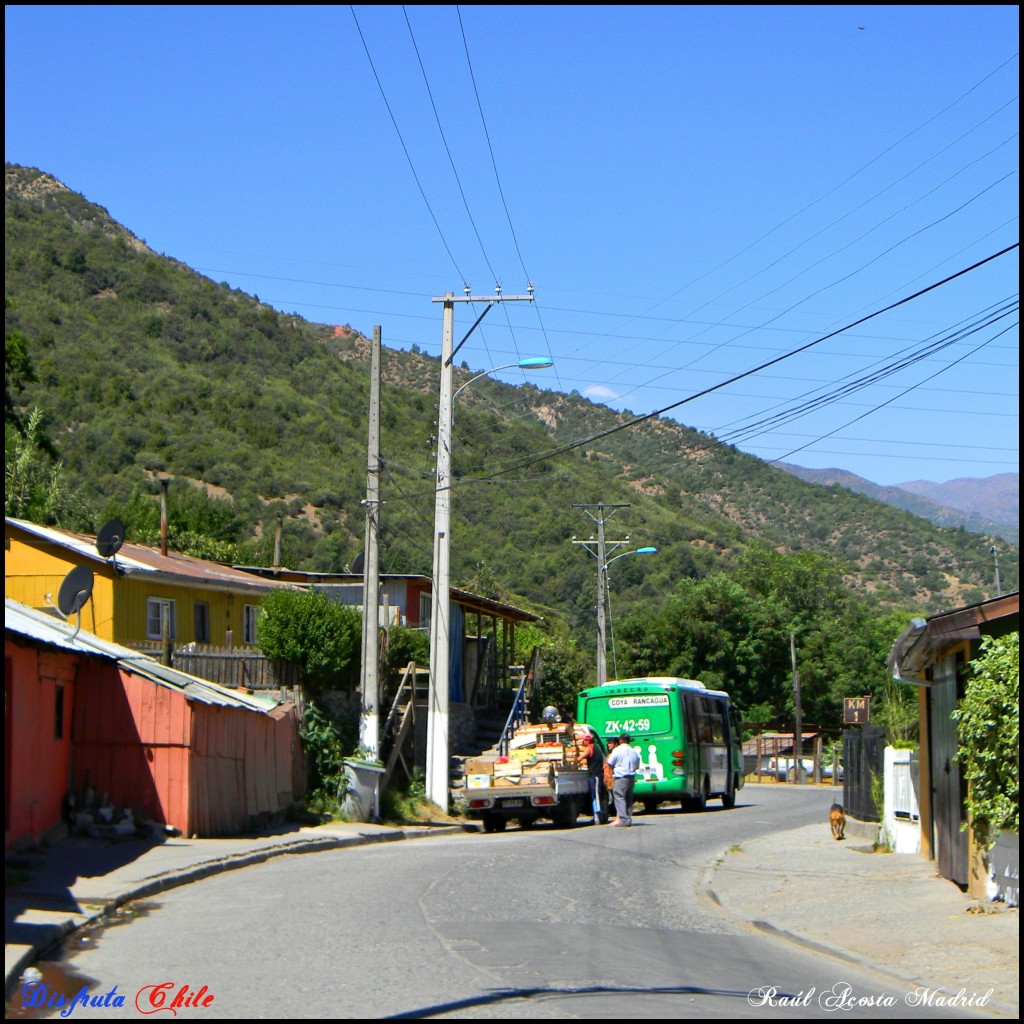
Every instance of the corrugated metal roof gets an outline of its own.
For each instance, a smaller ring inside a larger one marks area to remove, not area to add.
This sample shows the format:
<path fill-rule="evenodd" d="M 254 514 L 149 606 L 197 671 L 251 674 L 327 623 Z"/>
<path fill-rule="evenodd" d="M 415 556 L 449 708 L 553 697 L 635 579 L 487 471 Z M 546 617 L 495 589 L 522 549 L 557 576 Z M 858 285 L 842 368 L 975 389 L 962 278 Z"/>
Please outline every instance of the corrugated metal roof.
<path fill-rule="evenodd" d="M 294 583 L 322 587 L 333 585 L 344 586 L 362 586 L 364 578 L 363 573 L 326 573 L 287 569 L 246 566 L 235 566 L 247 572 L 263 578 L 288 580 Z M 522 622 L 537 622 L 541 617 L 522 608 L 451 586 L 450 598 L 472 611 Z M 431 593 L 432 577 L 418 574 L 384 573 L 380 577 L 381 581 L 398 580 L 423 582 L 425 593 Z"/>
<path fill-rule="evenodd" d="M 148 679 L 156 684 L 181 691 L 187 699 L 206 704 L 243 708 L 260 713 L 271 713 L 280 703 L 275 700 L 242 693 L 190 675 L 165 665 L 140 653 L 103 639 L 46 613 L 31 608 L 5 597 L 5 631 L 38 643 L 83 655 L 103 658 L 115 662 L 125 670 Z"/>
<path fill-rule="evenodd" d="M 118 571 L 128 576 L 143 575 L 196 585 L 215 586 L 223 590 L 261 593 L 280 588 L 295 589 L 290 583 L 267 579 L 217 563 L 174 552 L 163 555 L 158 549 L 126 541 L 113 559 Z M 62 548 L 92 562 L 104 565 L 109 564 L 109 560 L 101 557 L 95 546 L 95 538 L 24 521 L 5 517 L 5 523 L 49 544 Z"/>
<path fill-rule="evenodd" d="M 964 639 L 977 639 L 984 632 L 981 628 L 989 623 L 1019 615 L 1019 590 L 1007 595 L 933 615 L 924 620 L 914 618 L 893 645 L 887 658 L 887 664 L 896 679 L 922 686 L 930 685 L 931 681 L 914 676 L 940 657 L 953 645 Z"/>

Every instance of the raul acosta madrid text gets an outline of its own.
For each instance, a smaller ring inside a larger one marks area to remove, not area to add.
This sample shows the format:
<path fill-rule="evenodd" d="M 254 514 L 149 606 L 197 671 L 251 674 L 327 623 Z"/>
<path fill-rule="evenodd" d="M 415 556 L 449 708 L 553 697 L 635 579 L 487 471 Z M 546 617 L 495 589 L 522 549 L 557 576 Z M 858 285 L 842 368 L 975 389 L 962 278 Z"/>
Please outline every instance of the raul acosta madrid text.
<path fill-rule="evenodd" d="M 748 1004 L 754 1006 L 802 1008 L 816 1006 L 828 1012 L 870 1008 L 885 1009 L 895 1007 L 902 1002 L 911 1007 L 929 1007 L 958 1008 L 984 1007 L 992 997 L 993 990 L 989 989 L 983 993 L 970 992 L 962 988 L 954 992 L 949 990 L 920 987 L 902 997 L 881 993 L 860 996 L 848 983 L 838 983 L 830 988 L 819 992 L 814 988 L 796 993 L 784 992 L 773 986 L 766 986 L 750 991 L 747 996 Z"/>

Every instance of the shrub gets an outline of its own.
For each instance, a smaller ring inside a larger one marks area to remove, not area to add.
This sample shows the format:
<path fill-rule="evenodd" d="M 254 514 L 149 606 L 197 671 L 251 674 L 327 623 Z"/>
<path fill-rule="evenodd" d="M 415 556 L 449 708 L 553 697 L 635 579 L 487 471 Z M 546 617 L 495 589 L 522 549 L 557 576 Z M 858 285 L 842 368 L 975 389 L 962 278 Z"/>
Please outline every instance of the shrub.
<path fill-rule="evenodd" d="M 279 590 L 268 594 L 261 602 L 257 631 L 259 646 L 268 657 L 294 662 L 302 668 L 307 686 L 315 689 L 328 687 L 337 688 L 352 684 L 358 676 L 361 641 L 361 618 L 358 610 L 335 603 L 318 593 Z"/>
<path fill-rule="evenodd" d="M 959 749 L 957 757 L 969 786 L 967 805 L 970 824 L 982 845 L 991 846 L 1002 830 L 1019 831 L 1019 631 L 998 639 L 987 637 L 982 640 L 980 656 L 969 664 L 970 673 L 964 696 L 953 715 L 959 726 Z"/>

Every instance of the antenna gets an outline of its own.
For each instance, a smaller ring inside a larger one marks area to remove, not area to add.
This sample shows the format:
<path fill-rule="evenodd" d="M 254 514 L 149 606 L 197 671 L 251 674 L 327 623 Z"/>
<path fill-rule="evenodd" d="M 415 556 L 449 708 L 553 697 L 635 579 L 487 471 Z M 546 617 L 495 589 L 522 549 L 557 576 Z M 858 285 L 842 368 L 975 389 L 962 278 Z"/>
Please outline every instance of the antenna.
<path fill-rule="evenodd" d="M 66 620 L 72 614 L 77 614 L 76 636 L 81 627 L 81 610 L 91 597 L 94 583 L 94 575 L 92 569 L 84 565 L 79 565 L 70 570 L 64 579 L 59 589 L 57 602 L 59 611 Z"/>
<path fill-rule="evenodd" d="M 122 546 L 125 540 L 126 529 L 123 522 L 116 518 L 105 523 L 100 529 L 97 534 L 95 545 L 102 558 L 112 558 Z"/>

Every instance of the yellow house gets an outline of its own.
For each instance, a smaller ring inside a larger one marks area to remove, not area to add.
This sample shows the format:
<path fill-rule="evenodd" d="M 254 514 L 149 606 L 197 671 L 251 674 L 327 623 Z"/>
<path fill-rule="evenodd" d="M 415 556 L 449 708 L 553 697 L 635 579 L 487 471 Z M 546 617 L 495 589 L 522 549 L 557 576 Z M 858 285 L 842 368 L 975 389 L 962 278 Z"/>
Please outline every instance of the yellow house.
<path fill-rule="evenodd" d="M 40 610 L 56 609 L 62 583 L 70 571 L 83 565 L 93 572 L 92 596 L 80 610 L 82 628 L 108 641 L 132 647 L 147 647 L 171 640 L 177 646 L 193 643 L 232 647 L 255 645 L 257 610 L 263 594 L 286 585 L 215 563 L 127 542 L 111 557 L 101 556 L 94 538 L 7 517 L 5 521 L 5 596 Z"/>

